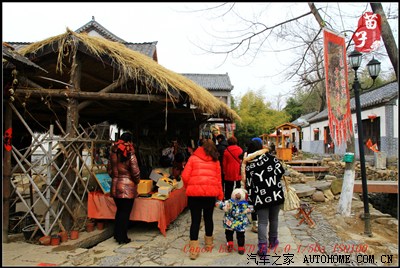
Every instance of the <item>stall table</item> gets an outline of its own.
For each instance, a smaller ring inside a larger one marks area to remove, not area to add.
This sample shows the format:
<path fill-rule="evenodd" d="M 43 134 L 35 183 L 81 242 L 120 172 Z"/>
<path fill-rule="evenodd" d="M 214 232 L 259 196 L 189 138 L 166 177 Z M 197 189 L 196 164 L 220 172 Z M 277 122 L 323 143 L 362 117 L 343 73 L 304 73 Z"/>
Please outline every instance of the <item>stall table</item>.
<path fill-rule="evenodd" d="M 161 233 L 166 237 L 166 230 L 168 225 L 177 218 L 182 211 L 187 207 L 187 198 L 185 188 L 184 188 L 174 190 L 170 193 L 169 198 L 165 200 L 160 200 L 156 199 L 139 197 L 135 199 L 133 207 L 130 216 L 130 221 L 158 222 L 158 227 Z M 101 192 L 97 191 L 95 192 L 89 192 L 88 197 L 88 217 L 95 219 L 115 219 L 116 207 L 113 198 L 108 194 L 104 194 Z"/>

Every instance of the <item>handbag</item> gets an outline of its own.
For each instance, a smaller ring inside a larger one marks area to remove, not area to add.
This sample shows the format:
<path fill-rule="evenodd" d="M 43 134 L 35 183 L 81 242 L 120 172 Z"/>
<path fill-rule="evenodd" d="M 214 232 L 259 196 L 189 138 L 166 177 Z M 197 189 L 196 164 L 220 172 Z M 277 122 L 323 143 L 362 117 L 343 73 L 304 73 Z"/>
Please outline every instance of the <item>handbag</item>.
<path fill-rule="evenodd" d="M 286 176 L 282 176 L 285 183 L 284 198 L 285 198 L 284 203 L 283 210 L 286 211 L 294 210 L 299 208 L 300 206 L 300 200 L 296 193 L 296 190 L 292 187 L 290 185 L 287 181 Z"/>

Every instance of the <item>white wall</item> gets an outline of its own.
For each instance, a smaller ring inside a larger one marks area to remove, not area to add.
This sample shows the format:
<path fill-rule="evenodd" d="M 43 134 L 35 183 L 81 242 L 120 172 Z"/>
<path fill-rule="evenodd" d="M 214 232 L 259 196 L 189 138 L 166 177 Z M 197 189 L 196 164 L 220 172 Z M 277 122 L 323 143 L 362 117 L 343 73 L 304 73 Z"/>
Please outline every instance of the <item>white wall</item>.
<path fill-rule="evenodd" d="M 394 127 L 394 138 L 398 138 L 398 130 L 399 132 L 398 125 L 399 120 L 398 115 L 398 98 L 396 101 L 396 105 L 394 107 L 394 121 L 393 119 Z"/>

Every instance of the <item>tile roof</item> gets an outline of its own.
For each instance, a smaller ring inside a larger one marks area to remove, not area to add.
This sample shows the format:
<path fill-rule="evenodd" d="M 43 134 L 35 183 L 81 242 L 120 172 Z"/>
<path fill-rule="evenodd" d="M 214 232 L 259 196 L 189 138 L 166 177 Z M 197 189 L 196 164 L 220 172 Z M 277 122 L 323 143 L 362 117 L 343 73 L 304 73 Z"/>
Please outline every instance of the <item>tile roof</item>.
<path fill-rule="evenodd" d="M 14 65 L 22 64 L 26 66 L 31 67 L 42 70 L 42 71 L 47 72 L 47 71 L 42 68 L 17 52 L 15 51 L 14 47 L 10 45 L 3 42 L 2 47 L 2 57 L 8 61 L 10 63 Z"/>
<path fill-rule="evenodd" d="M 156 51 L 156 46 L 158 42 L 156 41 L 152 41 L 154 42 L 135 43 L 127 43 L 129 42 L 122 43 L 126 46 L 131 49 L 135 51 L 137 51 L 152 58 L 155 56 L 155 60 L 157 61 L 157 55 L 155 55 Z"/>
<path fill-rule="evenodd" d="M 293 121 L 291 123 L 295 125 L 303 127 L 307 125 L 308 125 L 308 120 L 314 116 L 319 112 L 315 111 L 310 113 L 309 113 L 305 115 L 300 116 L 300 117 Z"/>
<path fill-rule="evenodd" d="M 368 91 L 360 95 L 360 101 L 361 109 L 363 109 L 374 106 L 387 103 L 392 100 L 396 97 L 398 97 L 398 81 L 392 82 L 378 88 L 374 90 Z M 307 121 L 312 122 L 316 122 L 321 121 L 328 118 L 328 113 L 327 108 L 321 112 Z M 350 101 L 351 112 L 355 112 L 355 100 L 353 96 Z"/>
<path fill-rule="evenodd" d="M 94 30 L 100 34 L 107 39 L 118 42 L 124 43 L 125 41 L 112 33 L 109 31 L 99 23 L 96 21 L 95 20 L 94 16 L 92 16 L 92 20 L 87 23 L 81 27 L 76 30 L 75 32 L 80 33 L 86 32 L 88 33 L 92 30 Z"/>
<path fill-rule="evenodd" d="M 112 41 L 119 42 L 125 45 L 132 50 L 137 51 L 157 61 L 156 49 L 157 41 L 140 43 L 135 43 L 127 42 L 121 38 L 120 38 L 112 33 L 95 20 L 94 16 L 92 16 L 92 20 L 81 27 L 74 32 L 81 33 L 86 32 L 95 31 L 103 37 Z"/>
<path fill-rule="evenodd" d="M 199 85 L 209 90 L 210 91 L 232 91 L 233 89 L 233 85 L 232 85 L 228 74 L 198 74 L 194 73 L 188 74 L 190 73 L 182 73 L 180 74 L 190 79 Z"/>

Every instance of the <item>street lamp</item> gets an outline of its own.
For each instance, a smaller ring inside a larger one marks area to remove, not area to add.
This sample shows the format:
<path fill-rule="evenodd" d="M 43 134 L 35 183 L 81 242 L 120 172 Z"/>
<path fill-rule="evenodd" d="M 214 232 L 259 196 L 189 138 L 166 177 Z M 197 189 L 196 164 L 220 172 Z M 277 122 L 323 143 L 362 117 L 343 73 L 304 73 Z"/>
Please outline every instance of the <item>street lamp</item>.
<path fill-rule="evenodd" d="M 359 90 L 362 89 L 359 81 L 357 75 L 357 71 L 361 64 L 362 58 L 362 53 L 355 50 L 349 54 L 349 62 L 355 73 L 355 77 L 352 86 L 354 90 L 356 109 L 357 125 L 358 131 L 359 153 L 361 169 L 362 189 L 363 194 L 364 212 L 364 221 L 365 225 L 364 230 L 365 235 L 372 236 L 370 225 L 370 218 L 368 196 L 368 192 L 366 174 L 365 161 L 363 135 L 360 99 L 359 95 Z M 375 82 L 375 80 L 378 76 L 380 71 L 380 62 L 373 58 L 367 65 L 370 77 L 373 79 L 373 84 L 368 88 L 371 88 Z"/>

